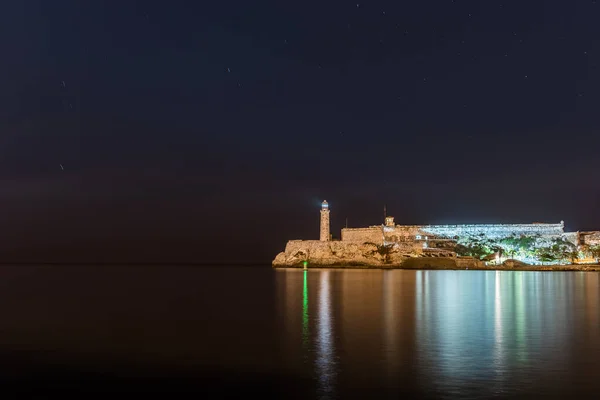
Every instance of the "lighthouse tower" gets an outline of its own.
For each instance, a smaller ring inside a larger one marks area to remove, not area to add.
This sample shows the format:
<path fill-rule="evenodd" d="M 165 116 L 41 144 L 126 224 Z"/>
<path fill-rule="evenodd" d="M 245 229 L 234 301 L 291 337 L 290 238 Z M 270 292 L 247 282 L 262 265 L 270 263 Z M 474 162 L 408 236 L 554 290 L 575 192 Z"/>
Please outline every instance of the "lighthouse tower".
<path fill-rule="evenodd" d="M 320 211 L 321 216 L 320 219 L 320 241 L 329 241 L 330 235 L 330 219 L 329 214 L 330 212 L 327 201 L 323 200 L 322 207 Z"/>

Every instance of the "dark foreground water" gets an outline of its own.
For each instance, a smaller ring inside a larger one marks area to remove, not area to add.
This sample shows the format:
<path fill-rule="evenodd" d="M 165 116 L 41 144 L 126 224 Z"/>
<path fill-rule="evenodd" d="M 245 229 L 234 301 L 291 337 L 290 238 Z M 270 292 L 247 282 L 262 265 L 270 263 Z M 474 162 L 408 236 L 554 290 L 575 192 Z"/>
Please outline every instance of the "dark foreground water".
<path fill-rule="evenodd" d="M 0 267 L 0 395 L 41 398 L 68 395 L 105 398 L 106 394 L 169 393 L 176 398 L 210 395 L 214 397 L 309 398 L 442 398 L 600 398 L 600 273 L 572 272 L 312 270 L 275 270 L 254 267 L 30 266 Z"/>

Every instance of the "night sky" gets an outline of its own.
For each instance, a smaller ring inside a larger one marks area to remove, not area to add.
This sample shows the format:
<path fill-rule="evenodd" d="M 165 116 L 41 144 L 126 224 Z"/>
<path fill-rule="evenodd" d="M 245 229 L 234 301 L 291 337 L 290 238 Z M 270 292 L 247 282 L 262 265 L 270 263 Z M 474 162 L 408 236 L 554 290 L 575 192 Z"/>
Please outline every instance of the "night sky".
<path fill-rule="evenodd" d="M 0 2 L 0 186 L 1 206 L 0 257 L 5 261 L 270 262 L 290 238 L 318 239 L 319 203 L 325 198 L 330 204 L 334 237 L 347 219 L 350 227 L 382 223 L 384 204 L 397 223 L 565 222 L 567 230 L 600 229 L 600 190 L 598 186 L 600 121 L 600 2 L 592 0 L 416 1 L 150 1 L 8 0 Z"/>

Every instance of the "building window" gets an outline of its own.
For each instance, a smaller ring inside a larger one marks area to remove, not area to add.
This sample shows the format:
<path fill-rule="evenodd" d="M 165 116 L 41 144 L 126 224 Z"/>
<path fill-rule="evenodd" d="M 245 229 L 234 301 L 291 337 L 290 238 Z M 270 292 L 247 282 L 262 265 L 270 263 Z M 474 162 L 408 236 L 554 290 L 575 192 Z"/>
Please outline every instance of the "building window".
<path fill-rule="evenodd" d="M 416 240 L 421 240 L 421 235 L 416 235 Z"/>

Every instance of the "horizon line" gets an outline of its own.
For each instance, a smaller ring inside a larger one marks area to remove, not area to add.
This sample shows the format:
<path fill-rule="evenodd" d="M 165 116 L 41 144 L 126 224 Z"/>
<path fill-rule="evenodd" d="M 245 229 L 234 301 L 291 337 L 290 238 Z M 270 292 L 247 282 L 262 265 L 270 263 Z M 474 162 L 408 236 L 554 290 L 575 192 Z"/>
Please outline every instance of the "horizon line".
<path fill-rule="evenodd" d="M 73 261 L 65 262 L 9 262 L 1 261 L 0 266 L 23 265 L 29 266 L 42 265 L 71 265 L 94 266 L 108 265 L 115 266 L 258 266 L 269 265 L 270 267 L 271 262 L 193 262 L 129 262 L 125 261 L 121 262 L 71 262 Z"/>

